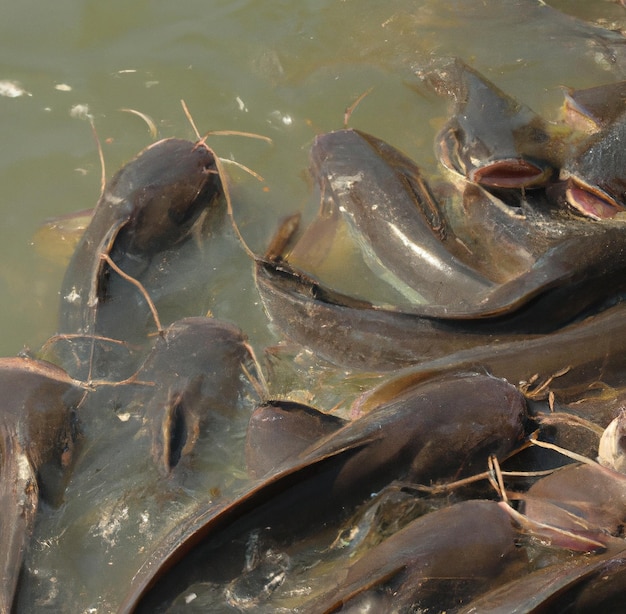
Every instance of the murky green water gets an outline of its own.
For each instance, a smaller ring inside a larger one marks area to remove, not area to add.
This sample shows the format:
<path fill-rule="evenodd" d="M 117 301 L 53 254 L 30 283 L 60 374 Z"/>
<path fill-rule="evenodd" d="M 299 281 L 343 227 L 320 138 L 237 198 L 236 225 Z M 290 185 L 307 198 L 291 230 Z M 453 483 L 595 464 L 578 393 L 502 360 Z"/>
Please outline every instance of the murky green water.
<path fill-rule="evenodd" d="M 412 70 L 433 55 L 460 55 L 504 89 L 549 118 L 556 117 L 562 97 L 561 86 L 583 87 L 626 78 L 626 49 L 596 40 L 585 26 L 555 15 L 539 2 L 506 0 L 467 1 L 397 0 L 382 3 L 371 0 L 251 0 L 100 2 L 93 0 L 57 0 L 53 3 L 5 0 L 0 7 L 0 80 L 18 81 L 27 93 L 18 97 L 0 96 L 0 355 L 14 355 L 25 345 L 36 348 L 55 331 L 59 289 L 64 265 L 39 251 L 31 238 L 45 219 L 96 205 L 100 189 L 100 169 L 97 151 L 88 122 L 70 113 L 76 105 L 88 105 L 103 145 L 108 175 L 153 140 L 144 121 L 119 109 L 128 108 L 150 115 L 162 136 L 195 137 L 179 103 L 184 98 L 200 130 L 243 130 L 270 136 L 274 145 L 232 137 L 216 137 L 209 142 L 220 156 L 234 158 L 264 176 L 263 185 L 233 170 L 236 218 L 249 245 L 261 253 L 281 217 L 299 209 L 311 217 L 316 209 L 306 171 L 308 149 L 315 134 L 342 127 L 344 109 L 366 89 L 375 88 L 351 117 L 351 125 L 387 140 L 417 160 L 428 172 L 436 169 L 431 141 L 445 114 L 445 104 L 418 87 Z M 272 341 L 253 286 L 250 263 L 225 225 L 214 269 L 207 277 L 215 289 L 211 311 L 240 325 L 259 347 Z M 569 13 L 621 28 L 626 25 L 625 9 L 613 1 L 561 1 L 552 4 Z M 87 611 L 97 601 L 98 583 L 83 587 L 68 611 Z"/>
<path fill-rule="evenodd" d="M 93 206 L 99 194 L 100 172 L 96 149 L 88 123 L 69 114 L 74 105 L 88 105 L 104 147 L 108 175 L 152 140 L 144 123 L 136 116 L 118 110 L 129 107 L 152 116 L 162 136 L 194 136 L 178 101 L 185 99 L 200 130 L 233 129 L 253 131 L 273 137 L 274 146 L 217 136 L 211 143 L 221 156 L 233 156 L 265 176 L 267 192 L 250 183 L 238 205 L 238 216 L 246 237 L 255 249 L 264 247 L 280 214 L 303 208 L 309 194 L 306 178 L 307 149 L 315 133 L 341 127 L 344 108 L 368 87 L 376 88 L 353 116 L 352 125 L 385 138 L 424 164 L 432 164 L 432 135 L 443 112 L 441 102 L 412 90 L 412 66 L 432 54 L 460 54 L 504 88 L 550 116 L 560 102 L 560 85 L 585 86 L 624 75 L 600 51 L 586 49 L 583 37 L 558 38 L 559 24 L 544 23 L 540 2 L 493 2 L 487 11 L 481 2 L 397 1 L 386 3 L 328 0 L 294 2 L 214 1 L 108 3 L 80 0 L 62 0 L 49 7 L 37 2 L 4 1 L 0 26 L 0 80 L 17 80 L 29 94 L 16 98 L 0 97 L 3 148 L 0 152 L 0 322 L 0 355 L 14 354 L 26 344 L 36 348 L 56 328 L 57 292 L 63 268 L 38 255 L 30 240 L 44 219 Z M 560 2 L 569 12 L 623 24 L 625 10 L 613 2 Z M 236 268 L 228 271 L 228 284 L 242 273 Z M 236 305 L 229 303 L 225 310 L 237 320 Z M 244 269 L 250 269 L 244 259 L 237 260 Z"/>

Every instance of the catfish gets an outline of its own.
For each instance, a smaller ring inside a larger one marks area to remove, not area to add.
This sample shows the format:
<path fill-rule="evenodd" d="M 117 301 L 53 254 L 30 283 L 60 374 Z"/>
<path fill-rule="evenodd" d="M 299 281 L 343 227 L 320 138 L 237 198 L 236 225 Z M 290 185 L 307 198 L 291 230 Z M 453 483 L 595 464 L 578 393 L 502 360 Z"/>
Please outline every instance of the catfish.
<path fill-rule="evenodd" d="M 548 333 L 613 297 L 625 287 L 622 281 L 625 264 L 620 247 L 625 238 L 623 220 L 605 220 L 599 225 L 552 200 L 544 193 L 516 194 L 506 202 L 473 183 L 452 197 L 438 200 L 414 162 L 390 145 L 373 136 L 354 130 L 342 130 L 318 136 L 311 149 L 311 173 L 318 183 L 323 205 L 317 218 L 326 226 L 333 223 L 332 211 L 338 211 L 348 223 L 356 245 L 380 278 L 392 274 L 392 283 L 410 299 L 394 309 L 423 318 L 439 318 L 441 322 L 490 320 L 481 332 Z M 304 264 L 321 248 L 311 243 L 314 233 L 306 233 L 291 249 L 264 259 L 290 263 L 291 252 Z"/>
<path fill-rule="evenodd" d="M 325 436 L 346 425 L 346 420 L 334 415 L 319 411 L 305 404 L 282 400 L 266 401 L 255 409 L 251 415 L 246 434 L 246 461 L 248 473 L 255 478 L 259 478 L 276 469 L 288 459 L 294 457 Z"/>
<path fill-rule="evenodd" d="M 558 142 L 552 136 L 553 130 L 546 121 L 532 110 L 501 91 L 493 84 L 457 57 L 420 70 L 417 74 L 432 86 L 435 91 L 451 99 L 453 103 L 452 116 L 436 137 L 437 157 L 444 166 L 474 182 L 490 188 L 527 189 L 545 185 L 558 165 Z"/>
<path fill-rule="evenodd" d="M 435 196 L 414 162 L 395 148 L 371 135 L 357 130 L 342 130 L 317 136 L 311 148 L 311 174 L 316 180 L 325 205 L 341 211 L 367 255 L 378 260 L 423 297 L 425 302 L 443 306 L 451 311 L 469 311 L 476 296 L 482 296 L 494 286 L 493 282 L 482 275 L 451 252 L 450 247 L 455 245 L 454 236 Z"/>
<path fill-rule="evenodd" d="M 221 578 L 234 577 L 242 567 L 239 537 L 258 527 L 271 527 L 273 538 L 280 544 L 291 544 L 304 528 L 308 535 L 318 531 L 370 497 L 371 493 L 398 479 L 410 482 L 422 482 L 466 475 L 483 466 L 490 454 L 505 455 L 516 445 L 524 430 L 525 404 L 519 392 L 504 381 L 485 376 L 470 374 L 428 382 L 382 405 L 366 416 L 344 426 L 301 452 L 283 460 L 276 469 L 257 481 L 231 501 L 209 506 L 171 532 L 146 560 L 135 576 L 118 612 L 149 611 L 162 607 L 193 582 L 216 566 Z"/>
<path fill-rule="evenodd" d="M 429 513 L 413 521 L 371 549 L 344 569 L 332 570 L 332 590 L 298 610 L 306 614 L 325 614 L 346 609 L 350 611 L 362 604 L 376 604 L 376 611 L 411 611 L 422 610 L 450 611 L 486 588 L 496 586 L 524 571 L 527 566 L 526 554 L 516 547 L 516 534 L 507 515 L 493 501 L 469 500 Z"/>
<path fill-rule="evenodd" d="M 626 112 L 624 112 L 600 132 L 593 135 L 579 148 L 578 152 L 564 163 L 559 176 L 561 180 L 567 203 L 575 209 L 595 220 L 613 219 L 626 211 L 626 180 L 624 176 L 623 169 L 626 164 L 626 156 L 621 145 L 626 137 Z"/>
<path fill-rule="evenodd" d="M 94 337 L 137 343 L 145 339 L 150 313 L 138 290 L 126 278 L 122 284 L 112 285 L 117 274 L 105 258 L 109 258 L 127 277 L 140 281 L 143 273 L 157 254 L 188 239 L 192 227 L 203 211 L 210 210 L 221 193 L 221 183 L 213 153 L 202 141 L 195 143 L 180 139 L 170 138 L 153 143 L 120 169 L 108 183 L 95 209 L 94 214 L 71 259 L 62 283 L 58 333 L 62 335 L 84 336 L 88 347 L 83 362 L 94 362 L 92 346 Z M 99 371 L 106 373 L 108 367 L 102 366 Z M 106 356 L 106 347 L 99 355 Z"/>
<path fill-rule="evenodd" d="M 575 89 L 567 88 L 564 93 L 564 102 L 562 111 L 563 119 L 566 123 L 584 132 L 593 133 L 607 127 L 624 112 L 624 103 L 626 99 L 626 81 L 620 81 L 582 89 Z"/>
<path fill-rule="evenodd" d="M 0 500 L 2 519 L 0 526 L 0 550 L 2 554 L 0 600 L 0 612 L 10 612 L 18 583 L 24 553 L 28 546 L 33 529 L 41 492 L 49 486 L 41 477 L 47 468 L 50 475 L 67 471 L 70 465 L 74 440 L 73 412 L 85 392 L 66 372 L 51 363 L 20 357 L 0 359 L 0 388 L 2 392 L 0 415 Z"/>

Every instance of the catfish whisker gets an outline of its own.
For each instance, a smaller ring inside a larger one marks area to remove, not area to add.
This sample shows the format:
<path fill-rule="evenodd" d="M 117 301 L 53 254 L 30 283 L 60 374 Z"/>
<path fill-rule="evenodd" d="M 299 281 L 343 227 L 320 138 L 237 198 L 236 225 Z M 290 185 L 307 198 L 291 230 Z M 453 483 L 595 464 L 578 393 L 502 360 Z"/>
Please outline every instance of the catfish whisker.
<path fill-rule="evenodd" d="M 374 87 L 372 86 L 367 90 L 360 95 L 358 97 L 354 102 L 345 109 L 344 116 L 344 128 L 347 128 L 349 122 L 353 112 L 354 112 L 361 101 L 373 91 Z"/>
<path fill-rule="evenodd" d="M 150 116 L 139 111 L 134 109 L 126 108 L 120 108 L 119 111 L 130 113 L 135 115 L 141 118 L 147 125 L 149 129 L 150 134 L 153 139 L 156 139 L 158 134 L 158 130 L 155 123 Z"/>
<path fill-rule="evenodd" d="M 243 170 L 261 182 L 265 181 L 263 177 L 248 167 L 234 160 L 227 158 L 220 158 L 221 161 L 230 164 L 234 165 Z"/>
<path fill-rule="evenodd" d="M 156 325 L 159 334 L 162 334 L 164 330 L 161 324 L 156 307 L 153 302 L 147 291 L 141 282 L 126 273 L 121 269 L 117 265 L 110 257 L 108 254 L 101 254 L 101 258 L 117 273 L 124 279 L 137 287 L 146 301 L 148 305 Z"/>

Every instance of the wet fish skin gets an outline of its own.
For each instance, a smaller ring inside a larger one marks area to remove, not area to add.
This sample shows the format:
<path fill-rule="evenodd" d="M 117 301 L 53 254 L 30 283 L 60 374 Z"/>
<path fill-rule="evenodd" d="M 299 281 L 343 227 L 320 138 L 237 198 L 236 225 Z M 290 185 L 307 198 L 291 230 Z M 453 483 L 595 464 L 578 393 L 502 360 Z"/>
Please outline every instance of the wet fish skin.
<path fill-rule="evenodd" d="M 516 533 L 505 513 L 492 501 L 469 500 L 429 513 L 413 521 L 369 551 L 346 569 L 338 569 L 333 574 L 337 585 L 327 594 L 298 610 L 304 614 L 326 614 L 350 608 L 356 600 L 376 594 L 388 595 L 395 611 L 413 611 L 417 606 L 427 611 L 432 607 L 447 611 L 488 586 L 501 583 L 525 568 L 526 560 L 525 554 L 515 546 Z M 454 580 L 462 586 L 463 595 L 456 594 Z"/>
<path fill-rule="evenodd" d="M 91 335 L 98 334 L 115 338 L 115 323 L 107 322 L 110 329 L 106 329 L 98 319 L 98 305 L 111 299 L 108 293 L 108 277 L 114 274 L 100 256 L 107 255 L 127 274 L 137 277 L 156 253 L 187 238 L 191 227 L 202 211 L 211 205 L 222 189 L 213 154 L 205 145 L 171 137 L 152 144 L 119 170 L 107 185 L 99 201 L 90 224 L 81 239 L 67 269 L 62 286 L 59 322 L 59 333 Z"/>
<path fill-rule="evenodd" d="M 583 532 L 582 520 L 589 525 L 588 531 L 594 530 L 600 542 L 609 535 L 619 536 L 626 518 L 626 476 L 610 469 L 597 465 L 586 464 L 567 466 L 537 481 L 522 498 L 524 502 L 522 511 L 529 518 L 561 528 L 574 533 Z M 542 503 L 548 503 L 574 516 L 567 518 L 556 513 L 553 518 L 546 515 L 546 507 Z M 581 525 L 577 524 L 575 516 L 581 518 Z"/>
<path fill-rule="evenodd" d="M 322 526 L 344 509 L 360 503 L 385 485 L 396 479 L 423 481 L 466 474 L 485 462 L 489 453 L 504 454 L 514 446 L 523 432 L 524 402 L 519 392 L 504 381 L 480 375 L 445 378 L 420 386 L 322 439 L 276 472 L 256 481 L 234 501 L 204 509 L 169 535 L 139 570 L 119 612 L 151 611 L 181 588 L 174 588 L 179 581 L 192 582 L 194 574 L 200 573 L 204 561 L 217 560 L 214 555 L 208 556 L 204 548 L 228 546 L 236 536 L 256 527 L 271 526 L 276 536 L 281 535 L 291 543 L 296 532 Z M 168 576 L 170 569 L 177 569 L 175 575 Z"/>
<path fill-rule="evenodd" d="M 311 349 L 324 358 L 338 365 L 365 370 L 388 370 L 447 355 L 459 350 L 504 341 L 500 330 L 481 326 L 480 322 L 450 320 L 422 317 L 389 309 L 375 308 L 372 304 L 330 291 L 305 274 L 290 267 L 287 263 L 258 260 L 255 267 L 255 277 L 258 290 L 269 318 L 293 341 Z M 533 336 L 509 334 L 504 337 L 521 339 Z"/>
<path fill-rule="evenodd" d="M 403 479 L 416 483 L 421 483 L 471 474 L 486 465 L 490 453 L 500 457 L 508 453 L 523 436 L 526 411 L 525 401 L 517 389 L 506 381 L 489 376 L 472 373 L 446 376 L 415 385 L 386 400 L 361 417 L 324 439 L 303 454 L 318 454 L 330 446 L 339 448 L 360 440 L 371 442 L 345 461 L 333 487 L 333 492 L 340 493 L 362 479 L 374 482 L 373 477 L 387 471 L 386 467 L 409 461 L 409 467 Z"/>
<path fill-rule="evenodd" d="M 565 184 L 565 196 L 568 203 L 576 210 L 594 219 L 612 218 L 626 210 L 626 181 L 623 170 L 626 166 L 626 154 L 622 145 L 626 137 L 626 111 L 601 131 L 591 136 L 580 148 L 577 154 L 565 161 L 561 170 L 560 178 Z"/>
<path fill-rule="evenodd" d="M 619 81 L 583 89 L 565 89 L 564 94 L 563 115 L 564 121 L 576 128 L 588 132 L 595 132 L 608 126 L 624 112 L 624 104 L 626 100 L 626 81 Z"/>
<path fill-rule="evenodd" d="M 311 149 L 311 173 L 319 184 L 324 207 L 316 222 L 325 227 L 337 223 L 336 216 L 329 216 L 327 210 L 338 212 L 346 219 L 366 259 L 374 259 L 422 299 L 397 310 L 420 317 L 438 319 L 437 326 L 457 320 L 476 334 L 544 333 L 553 331 L 624 288 L 624 222 L 607 220 L 598 225 L 553 202 L 544 193 L 524 195 L 516 192 L 505 201 L 477 185 L 467 184 L 462 196 L 444 204 L 436 200 L 416 165 L 405 156 L 380 139 L 352 129 L 318 135 Z M 291 251 L 304 263 L 316 258 L 315 233 L 304 233 L 302 246 L 299 240 Z M 285 265 L 291 254 L 272 254 L 271 260 Z"/>
<path fill-rule="evenodd" d="M 474 364 L 479 365 L 493 355 L 507 355 L 510 351 L 511 361 L 507 366 L 513 368 L 514 348 L 523 348 L 525 343 L 558 362 L 559 349 L 549 347 L 553 340 L 566 339 L 568 330 L 578 330 L 578 324 L 573 323 L 559 329 L 555 323 L 572 320 L 570 310 L 580 311 L 585 309 L 607 290 L 601 273 L 589 279 L 583 274 L 575 274 L 570 271 L 569 257 L 577 253 L 580 246 L 589 246 L 590 271 L 606 272 L 602 264 L 596 265 L 595 254 L 603 249 L 602 243 L 585 237 L 572 239 L 547 256 L 544 280 L 553 274 L 568 280 L 570 285 L 555 285 L 553 291 L 535 298 L 526 310 L 520 308 L 517 312 L 497 318 L 458 319 L 425 316 L 406 309 L 385 308 L 332 291 L 284 261 L 271 262 L 258 259 L 255 268 L 256 285 L 268 316 L 290 340 L 314 351 L 325 359 L 338 365 L 361 370 L 391 370 L 398 367 L 438 360 L 458 352 L 476 352 Z M 530 298 L 542 269 L 541 264 L 534 273 L 520 281 L 520 288 Z M 508 299 L 505 286 L 494 297 L 494 302 L 503 296 Z M 580 284 L 579 290 L 572 299 L 569 291 Z M 518 372 L 529 367 L 520 359 Z M 607 260 L 608 266 L 619 258 Z M 600 312 L 596 317 L 604 319 Z M 547 339 L 542 333 L 550 333 Z"/>
<path fill-rule="evenodd" d="M 102 413 L 105 408 L 119 408 L 141 412 L 143 427 L 152 441 L 151 454 L 156 465 L 163 476 L 171 476 L 187 465 L 200 437 L 220 432 L 221 424 L 234 418 L 241 394 L 255 395 L 252 385 L 244 377 L 244 368 L 252 379 L 257 377 L 256 368 L 246 337 L 238 327 L 223 320 L 199 316 L 180 319 L 168 326 L 158 338 L 136 373 L 127 381 L 115 386 L 101 386 L 89 395 L 82 412 L 84 429 L 87 437 L 96 436 L 101 428 Z"/>
<path fill-rule="evenodd" d="M 607 553 L 590 556 L 577 556 L 569 560 L 542 568 L 487 592 L 459 610 L 459 614 L 540 614 L 550 612 L 576 612 L 580 614 L 601 611 L 620 613 L 623 603 L 623 584 L 613 585 L 607 590 L 608 599 L 615 598 L 615 593 L 611 594 L 611 589 L 617 592 L 620 608 L 611 610 L 602 608 L 601 599 L 593 600 L 593 591 L 585 594 L 584 586 L 593 586 L 594 580 L 601 578 L 600 587 L 595 587 L 596 596 L 605 579 L 610 580 L 614 577 L 619 581 L 623 581 L 624 569 L 626 569 L 626 554 L 622 540 L 615 540 Z M 587 606 L 576 610 L 577 596 L 582 592 Z"/>
<path fill-rule="evenodd" d="M 536 374 L 545 379 L 561 372 L 549 385 L 552 391 L 564 391 L 571 396 L 585 391 L 599 382 L 608 385 L 623 385 L 626 366 L 626 305 L 621 303 L 600 313 L 550 334 L 535 338 L 509 342 L 496 345 L 487 345 L 457 352 L 397 371 L 388 380 L 372 390 L 365 393 L 356 403 L 357 411 L 366 411 L 399 394 L 404 388 L 443 374 L 473 370 L 492 374 L 516 384 L 528 380 Z"/>
<path fill-rule="evenodd" d="M 471 181 L 493 188 L 531 188 L 545 185 L 553 172 L 557 157 L 552 150 L 555 146 L 548 123 L 530 109 L 507 95 L 459 58 L 442 61 L 418 71 L 418 75 L 440 94 L 453 100 L 453 115 L 436 138 L 437 157 L 445 167 L 464 176 Z"/>
<path fill-rule="evenodd" d="M 27 358 L 0 358 L 0 387 L 2 399 L 0 410 L 0 551 L 2 555 L 0 566 L 0 612 L 10 613 L 25 552 L 31 535 L 39 502 L 39 471 L 49 462 L 59 469 L 68 461 L 73 442 L 72 427 L 72 411 L 84 393 L 63 370 L 49 363 Z"/>
<path fill-rule="evenodd" d="M 205 317 L 190 317 L 175 322 L 167 328 L 163 336 L 157 342 L 138 373 L 138 378 L 156 382 L 156 391 L 146 390 L 145 417 L 152 425 L 154 436 L 153 455 L 157 464 L 165 475 L 170 475 L 192 452 L 203 429 L 219 432 L 218 423 L 232 418 L 239 398 L 245 387 L 242 383 L 243 374 L 247 372 L 252 379 L 258 376 L 250 348 L 242 331 L 234 325 L 224 321 Z M 249 381 L 246 387 L 253 389 Z"/>
<path fill-rule="evenodd" d="M 455 242 L 449 226 L 426 181 L 413 161 L 385 142 L 371 135 L 355 130 L 342 130 L 317 136 L 311 148 L 311 174 L 317 181 L 323 198 L 341 212 L 365 246 L 365 251 L 422 295 L 426 300 L 454 311 L 470 310 L 475 296 L 484 294 L 494 286 L 492 282 L 454 255 L 449 249 Z"/>
<path fill-rule="evenodd" d="M 259 478 L 277 469 L 286 462 L 293 459 L 320 439 L 345 425 L 346 421 L 336 416 L 322 412 L 303 404 L 289 401 L 275 400 L 266 402 L 255 409 L 249 421 L 246 438 L 246 462 L 249 474 L 254 478 Z"/>

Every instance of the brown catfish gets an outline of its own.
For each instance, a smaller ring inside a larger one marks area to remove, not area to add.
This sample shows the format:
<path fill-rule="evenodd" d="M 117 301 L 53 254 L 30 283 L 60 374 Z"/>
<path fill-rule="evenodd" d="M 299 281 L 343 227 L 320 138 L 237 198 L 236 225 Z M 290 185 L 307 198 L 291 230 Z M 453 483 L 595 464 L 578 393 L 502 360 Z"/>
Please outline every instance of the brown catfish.
<path fill-rule="evenodd" d="M 320 529 L 348 509 L 363 502 L 374 492 L 396 479 L 421 482 L 467 474 L 484 465 L 489 454 L 504 455 L 513 448 L 522 434 L 525 409 L 523 399 L 517 390 L 502 380 L 480 375 L 466 375 L 433 381 L 417 387 L 340 429 L 285 463 L 282 468 L 255 483 L 232 502 L 207 508 L 173 531 L 152 554 L 135 576 L 129 592 L 118 612 L 150 611 L 169 600 L 201 575 L 204 561 L 223 567 L 215 555 L 207 554 L 215 545 L 232 543 L 235 537 L 256 528 L 270 526 L 277 538 L 292 542 L 299 531 Z M 230 566 L 234 559 L 226 554 Z"/>
<path fill-rule="evenodd" d="M 2 400 L 0 404 L 0 550 L 2 557 L 0 568 L 0 612 L 10 613 L 20 573 L 23 556 L 31 535 L 38 506 L 40 487 L 39 471 L 48 464 L 60 469 L 69 463 L 72 446 L 72 409 L 78 402 L 83 392 L 63 370 L 49 363 L 25 358 L 2 358 L 0 362 L 0 387 Z"/>
<path fill-rule="evenodd" d="M 126 274 L 135 279 L 141 276 L 155 254 L 188 238 L 192 226 L 202 212 L 207 209 L 220 193 L 221 185 L 213 154 L 205 144 L 170 138 L 156 142 L 145 149 L 117 172 L 107 185 L 99 201 L 90 224 L 80 240 L 66 272 L 61 291 L 59 332 L 63 334 L 108 337 L 128 341 L 134 332 L 139 340 L 146 333 L 138 322 L 144 325 L 150 313 L 136 289 L 125 279 L 119 296 L 112 296 L 110 288 L 116 274 L 102 257 L 107 256 Z M 103 306 L 110 308 L 105 318 L 102 314 Z M 139 320 L 131 316 L 138 313 Z"/>
<path fill-rule="evenodd" d="M 610 612 L 616 614 L 623 611 L 623 580 L 626 567 L 626 551 L 622 540 L 614 540 L 609 550 L 605 553 L 589 556 L 580 555 L 539 569 L 487 592 L 459 610 L 459 614 L 507 614 L 513 612 L 520 614 L 564 613 L 591 614 L 595 612 Z M 609 597 L 617 598 L 617 608 L 613 600 L 613 608 L 603 608 L 600 591 L 603 583 L 615 576 L 622 582 L 616 586 L 612 582 L 610 587 L 614 592 Z M 597 599 L 593 601 L 593 593 L 584 595 L 584 599 L 587 603 L 579 609 L 576 603 L 586 587 L 593 588 L 595 584 Z"/>
<path fill-rule="evenodd" d="M 501 510 L 494 501 L 476 501 L 461 502 L 418 518 L 370 550 L 346 568 L 333 570 L 332 589 L 297 611 L 306 614 L 325 614 L 362 605 L 375 605 L 375 611 L 451 611 L 476 594 L 502 583 L 525 569 L 526 554 L 515 545 L 516 534 L 506 513 Z"/>
<path fill-rule="evenodd" d="M 550 384 L 550 390 L 583 391 L 600 383 L 611 385 L 623 385 L 626 366 L 626 306 L 622 303 L 554 333 L 535 338 L 473 348 L 456 352 L 435 360 L 426 361 L 398 372 L 385 382 L 365 394 L 356 403 L 356 409 L 365 410 L 399 394 L 403 389 L 435 376 L 465 370 L 483 371 L 517 384 L 538 375 L 544 379 L 557 375 Z"/>
<path fill-rule="evenodd" d="M 507 95 L 461 60 L 457 58 L 422 70 L 417 73 L 439 93 L 452 99 L 454 106 L 453 115 L 437 137 L 437 155 L 443 165 L 475 182 L 490 188 L 530 188 L 545 185 L 552 173 L 556 161 L 555 142 L 551 137 L 551 130 L 547 122 L 530 109 Z"/>
<path fill-rule="evenodd" d="M 248 425 L 246 439 L 246 461 L 248 472 L 253 478 L 260 478 L 283 465 L 288 459 L 292 459 L 322 438 L 345 425 L 346 421 L 337 416 L 319 411 L 304 404 L 288 401 L 275 400 L 266 402 L 254 410 Z"/>
<path fill-rule="evenodd" d="M 626 518 L 626 476 L 596 464 L 568 465 L 567 466 L 537 481 L 522 498 L 523 504 L 522 510 L 526 516 L 534 520 L 560 528 L 575 534 L 588 535 L 602 543 L 610 535 L 621 536 Z"/>

